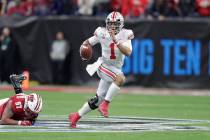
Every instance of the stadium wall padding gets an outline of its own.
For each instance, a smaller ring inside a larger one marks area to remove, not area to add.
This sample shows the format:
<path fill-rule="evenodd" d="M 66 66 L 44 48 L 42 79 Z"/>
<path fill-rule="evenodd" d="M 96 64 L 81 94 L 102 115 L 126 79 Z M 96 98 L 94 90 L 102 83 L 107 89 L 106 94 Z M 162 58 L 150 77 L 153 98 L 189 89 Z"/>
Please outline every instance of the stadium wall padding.
<path fill-rule="evenodd" d="M 133 47 L 133 52 L 130 58 L 126 58 L 123 70 L 127 77 L 126 85 L 140 85 L 147 86 L 170 87 L 208 88 L 210 81 L 210 20 L 206 19 L 194 19 L 189 18 L 185 19 L 150 20 L 133 19 L 126 22 L 125 27 L 133 30 L 136 38 L 132 41 Z M 85 84 L 89 81 L 98 79 L 96 75 L 92 78 L 86 73 L 85 69 L 87 62 L 83 62 L 80 58 L 79 53 L 80 44 L 87 38 L 93 35 L 95 29 L 99 26 L 105 26 L 104 18 L 86 17 L 72 17 L 63 16 L 59 17 L 45 17 L 40 18 L 36 17 L 24 18 L 0 18 L 0 27 L 7 26 L 11 26 L 14 40 L 18 45 L 18 49 L 20 54 L 21 63 L 20 65 L 22 70 L 26 69 L 30 71 L 32 79 L 44 84 L 52 83 L 52 72 L 49 54 L 50 46 L 55 37 L 55 33 L 58 31 L 63 31 L 71 47 L 71 50 L 67 57 L 65 64 L 65 80 L 66 84 Z M 100 55 L 100 46 L 96 45 L 94 48 L 94 56 L 88 63 L 93 63 Z"/>

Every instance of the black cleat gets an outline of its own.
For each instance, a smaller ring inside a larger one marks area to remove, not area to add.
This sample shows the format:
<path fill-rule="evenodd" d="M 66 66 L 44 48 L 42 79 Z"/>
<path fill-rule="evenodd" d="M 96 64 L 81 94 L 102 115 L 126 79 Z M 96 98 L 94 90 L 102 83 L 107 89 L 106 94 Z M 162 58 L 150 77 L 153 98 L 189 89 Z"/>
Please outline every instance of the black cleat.
<path fill-rule="evenodd" d="M 21 74 L 20 75 L 12 74 L 11 76 L 10 74 L 10 79 L 12 84 L 14 87 L 15 88 L 21 88 L 22 81 L 26 79 L 27 77 L 25 75 Z"/>

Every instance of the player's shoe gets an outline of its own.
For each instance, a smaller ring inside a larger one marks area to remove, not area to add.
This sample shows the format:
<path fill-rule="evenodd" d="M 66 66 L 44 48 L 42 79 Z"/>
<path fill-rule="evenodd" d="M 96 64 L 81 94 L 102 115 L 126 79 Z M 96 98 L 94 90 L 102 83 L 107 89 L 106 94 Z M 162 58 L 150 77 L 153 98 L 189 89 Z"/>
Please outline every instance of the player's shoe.
<path fill-rule="evenodd" d="M 69 116 L 70 127 L 72 128 L 76 128 L 76 124 L 79 120 L 81 117 L 82 116 L 79 116 L 78 112 L 74 112 L 76 113 L 70 113 Z"/>
<path fill-rule="evenodd" d="M 15 88 L 21 88 L 22 81 L 26 79 L 27 77 L 25 75 L 21 74 L 20 75 L 12 74 L 11 76 L 10 74 L 10 79 L 12 84 L 14 87 Z"/>
<path fill-rule="evenodd" d="M 109 102 L 105 100 L 99 105 L 99 106 L 98 110 L 102 116 L 107 117 L 109 116 L 108 110 L 109 106 Z"/>

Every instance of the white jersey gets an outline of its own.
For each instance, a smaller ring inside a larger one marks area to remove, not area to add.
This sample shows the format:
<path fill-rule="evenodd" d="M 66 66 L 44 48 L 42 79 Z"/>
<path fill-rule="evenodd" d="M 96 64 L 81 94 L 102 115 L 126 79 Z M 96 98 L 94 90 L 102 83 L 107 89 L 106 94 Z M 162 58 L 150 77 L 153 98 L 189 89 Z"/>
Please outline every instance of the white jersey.
<path fill-rule="evenodd" d="M 95 30 L 94 35 L 94 36 L 88 39 L 89 42 L 92 46 L 96 44 L 96 43 L 100 43 L 101 44 L 102 52 L 102 60 L 107 64 L 112 65 L 116 67 L 121 68 L 124 62 L 125 55 L 124 55 L 116 45 L 117 44 L 114 44 L 109 34 L 107 29 L 102 27 L 99 27 Z M 135 38 L 134 37 L 133 32 L 134 31 L 126 29 L 122 29 L 116 36 L 116 38 L 117 42 L 122 43 L 131 50 L 132 50 L 131 39 Z"/>

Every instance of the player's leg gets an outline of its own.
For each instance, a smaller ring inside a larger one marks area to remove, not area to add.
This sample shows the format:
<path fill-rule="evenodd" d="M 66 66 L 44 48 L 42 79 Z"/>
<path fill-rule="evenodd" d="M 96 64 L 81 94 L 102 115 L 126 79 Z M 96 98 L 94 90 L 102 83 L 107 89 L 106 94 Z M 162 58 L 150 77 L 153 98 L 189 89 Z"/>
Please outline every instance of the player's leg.
<path fill-rule="evenodd" d="M 27 77 L 22 74 L 19 75 L 13 74 L 11 76 L 10 74 L 10 79 L 15 91 L 15 94 L 23 93 L 21 86 L 22 82 L 22 81 L 26 79 L 26 78 Z"/>
<path fill-rule="evenodd" d="M 72 128 L 75 128 L 76 127 L 76 123 L 78 122 L 80 118 L 87 114 L 89 112 L 96 109 L 97 107 L 98 109 L 99 104 L 103 101 L 106 93 L 111 83 L 109 82 L 107 82 L 101 79 L 98 86 L 97 93 L 95 96 L 88 100 L 89 101 L 85 103 L 78 111 L 79 112 L 73 113 L 71 113 L 69 117 L 70 124 Z"/>
<path fill-rule="evenodd" d="M 111 102 L 114 96 L 116 96 L 118 92 L 119 91 L 121 86 L 125 83 L 125 78 L 124 74 L 120 74 L 115 76 L 117 77 L 115 79 L 110 86 L 105 97 L 105 100 Z"/>
<path fill-rule="evenodd" d="M 86 103 L 84 105 L 78 112 L 80 116 L 83 116 L 89 112 L 89 111 L 94 110 L 97 108 L 98 108 L 99 104 L 103 101 L 108 90 L 111 83 L 103 80 L 102 78 L 99 83 L 96 96 L 95 96 L 92 98 Z"/>
<path fill-rule="evenodd" d="M 99 111 L 104 117 L 108 117 L 108 112 L 109 104 L 112 100 L 114 96 L 116 96 L 119 90 L 120 90 L 120 86 L 123 85 L 124 81 L 125 81 L 125 77 L 121 71 L 121 70 L 114 67 L 105 66 L 101 68 L 99 68 L 100 72 L 99 74 L 101 74 L 98 76 L 102 77 L 106 77 L 106 78 L 110 77 L 110 81 L 112 81 L 111 85 L 109 86 L 111 87 L 109 87 L 104 100 L 100 105 L 99 107 Z"/>

